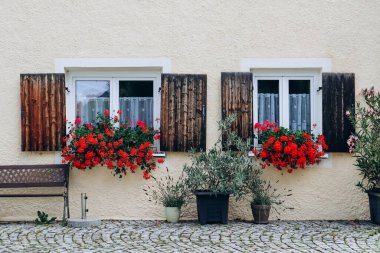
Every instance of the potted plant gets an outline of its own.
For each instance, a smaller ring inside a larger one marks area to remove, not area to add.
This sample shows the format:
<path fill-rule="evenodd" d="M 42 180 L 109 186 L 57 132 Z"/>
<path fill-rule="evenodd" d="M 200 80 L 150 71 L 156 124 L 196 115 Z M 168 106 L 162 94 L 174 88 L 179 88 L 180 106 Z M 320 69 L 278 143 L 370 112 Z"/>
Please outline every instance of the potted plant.
<path fill-rule="evenodd" d="M 148 189 L 144 189 L 145 193 L 150 197 L 149 201 L 153 201 L 157 204 L 164 205 L 165 209 L 166 220 L 171 223 L 177 223 L 180 217 L 181 209 L 187 203 L 188 191 L 186 187 L 183 182 L 183 178 L 182 174 L 176 181 L 172 176 L 170 176 L 168 168 L 166 168 L 167 175 L 165 177 L 161 178 L 152 177 L 156 185 L 146 187 Z"/>
<path fill-rule="evenodd" d="M 214 223 L 228 224 L 228 219 L 229 198 L 230 194 L 238 200 L 244 195 L 247 176 L 247 171 L 257 168 L 257 163 L 247 155 L 252 146 L 250 140 L 245 141 L 238 137 L 236 133 L 230 130 L 230 126 L 237 116 L 233 115 L 218 123 L 220 135 L 214 146 L 206 151 L 198 153 L 191 152 L 191 164 L 183 166 L 186 174 L 186 184 L 195 195 L 197 200 L 197 205 L 198 219 L 201 224 Z"/>
<path fill-rule="evenodd" d="M 323 134 L 317 136 L 308 131 L 295 131 L 282 127 L 278 127 L 275 122 L 271 123 L 269 121 L 265 121 L 262 126 L 259 122 L 255 124 L 255 129 L 262 144 L 259 151 L 256 147 L 252 151 L 256 157 L 258 157 L 262 162 L 260 163 L 263 169 L 267 166 L 273 166 L 279 170 L 286 169 L 289 173 L 298 168 L 304 169 L 305 167 L 319 162 L 324 153 L 328 148 L 325 142 Z"/>
<path fill-rule="evenodd" d="M 141 121 L 137 121 L 135 126 L 129 124 L 122 124 L 119 120 L 119 116 L 123 113 L 119 110 L 115 116 L 111 117 L 110 113 L 107 109 L 103 114 L 98 113 L 95 122 L 90 122 L 82 123 L 80 118 L 77 118 L 74 123 L 68 123 L 70 127 L 69 134 L 62 139 L 65 144 L 62 150 L 63 163 L 66 163 L 81 170 L 91 169 L 96 166 L 101 165 L 106 165 L 108 169 L 121 178 L 129 171 L 133 173 L 138 169 L 142 169 L 144 179 L 150 179 L 151 171 L 157 168 L 157 163 L 163 163 L 165 159 L 161 158 L 156 160 L 153 156 L 153 142 L 161 137 L 159 132 L 150 127 L 147 127 L 145 123 Z"/>
<path fill-rule="evenodd" d="M 270 212 L 273 206 L 273 208 L 278 215 L 279 213 L 279 208 L 282 207 L 286 210 L 288 208 L 283 206 L 284 201 L 282 197 L 291 196 L 291 190 L 284 189 L 280 191 L 273 187 L 270 181 L 267 181 L 261 178 L 262 171 L 258 170 L 254 170 L 249 173 L 247 183 L 248 189 L 252 196 L 251 203 L 251 209 L 253 217 L 253 222 L 257 224 L 268 224 Z"/>
<path fill-rule="evenodd" d="M 348 140 L 349 150 L 356 158 L 355 166 L 357 166 L 362 178 L 357 184 L 358 187 L 368 194 L 369 198 L 370 212 L 371 221 L 376 224 L 380 224 L 380 130 L 380 92 L 376 91 L 373 86 L 371 89 L 366 89 L 362 90 L 361 95 L 363 97 L 365 105 L 363 105 L 359 102 L 356 103 L 356 107 L 352 112 L 348 111 L 346 113 L 355 127 L 356 133 L 351 135 Z"/>

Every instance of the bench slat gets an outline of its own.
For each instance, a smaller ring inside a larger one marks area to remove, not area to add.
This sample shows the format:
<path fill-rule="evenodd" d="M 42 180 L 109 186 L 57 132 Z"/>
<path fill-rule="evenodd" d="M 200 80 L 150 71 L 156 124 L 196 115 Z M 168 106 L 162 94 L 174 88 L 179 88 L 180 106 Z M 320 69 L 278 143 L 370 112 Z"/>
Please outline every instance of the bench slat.
<path fill-rule="evenodd" d="M 13 197 L 11 198 L 16 197 L 62 197 L 66 196 L 62 193 L 61 194 L 57 193 L 58 194 L 0 194 L 0 197 Z"/>
<path fill-rule="evenodd" d="M 39 187 L 43 188 L 46 187 L 61 187 L 65 186 L 65 182 L 38 182 L 34 183 L 0 183 L 0 188 L 30 188 L 28 187 L 34 188 Z"/>
<path fill-rule="evenodd" d="M 35 165 L 2 165 L 0 166 L 0 170 L 2 169 L 6 169 L 23 168 L 27 169 L 30 168 L 36 169 L 51 168 L 63 168 L 68 169 L 69 167 L 69 165 L 67 164 L 39 164 Z"/>

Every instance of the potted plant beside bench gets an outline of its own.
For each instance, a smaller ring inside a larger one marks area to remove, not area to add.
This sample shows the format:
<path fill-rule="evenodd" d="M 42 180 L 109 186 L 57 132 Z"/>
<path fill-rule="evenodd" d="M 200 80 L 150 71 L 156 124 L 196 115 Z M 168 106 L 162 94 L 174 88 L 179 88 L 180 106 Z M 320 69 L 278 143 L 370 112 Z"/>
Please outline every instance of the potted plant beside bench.
<path fill-rule="evenodd" d="M 179 220 L 181 212 L 181 208 L 187 204 L 189 195 L 186 187 L 183 182 L 183 176 L 181 175 L 178 179 L 174 179 L 169 173 L 168 167 L 166 170 L 167 176 L 158 178 L 152 176 L 155 184 L 149 186 L 144 190 L 150 201 L 163 205 L 165 209 L 166 220 L 171 223 L 177 223 Z"/>

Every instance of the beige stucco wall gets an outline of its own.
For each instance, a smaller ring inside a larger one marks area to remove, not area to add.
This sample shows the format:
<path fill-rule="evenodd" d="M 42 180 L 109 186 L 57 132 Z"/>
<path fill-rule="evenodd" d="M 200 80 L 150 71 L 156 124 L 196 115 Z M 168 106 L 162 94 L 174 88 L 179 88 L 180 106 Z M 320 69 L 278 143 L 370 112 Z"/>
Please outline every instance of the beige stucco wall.
<path fill-rule="evenodd" d="M 240 58 L 249 57 L 316 57 L 331 58 L 333 72 L 355 72 L 357 89 L 373 85 L 380 87 L 380 2 L 367 0 L 333 1 L 286 1 L 282 0 L 270 1 L 263 0 L 257 1 L 121 1 L 41 1 L 5 0 L 0 3 L 0 108 L 1 113 L 0 164 L 18 164 L 53 163 L 59 160 L 54 153 L 20 153 L 20 130 L 19 73 L 54 72 L 54 62 L 55 58 L 98 57 L 170 57 L 173 72 L 204 73 L 208 74 L 208 93 L 207 142 L 209 147 L 217 138 L 216 121 L 220 119 L 220 71 L 239 71 Z M 368 219 L 367 197 L 355 187 L 358 176 L 351 157 L 346 154 L 333 154 L 319 166 L 290 174 L 268 169 L 265 173 L 266 178 L 280 179 L 279 186 L 293 189 L 294 195 L 288 199 L 287 204 L 295 208 L 280 215 L 281 219 Z M 130 175 L 120 180 L 113 177 L 105 168 L 97 168 L 91 171 L 82 172 L 73 170 L 71 175 L 70 198 L 71 211 L 74 217 L 79 217 L 80 193 L 85 191 L 89 196 L 90 216 L 106 219 L 163 219 L 163 208 L 148 201 L 142 190 L 149 182 L 143 180 L 141 174 Z M 62 200 L 34 199 L 0 199 L 0 220 L 33 219 L 37 210 L 43 210 L 54 216 L 61 216 Z M 188 158 L 186 153 L 167 153 L 166 165 L 177 175 Z M 251 219 L 248 201 L 231 205 L 230 218 Z M 194 206 L 186 211 L 186 218 L 195 218 Z"/>

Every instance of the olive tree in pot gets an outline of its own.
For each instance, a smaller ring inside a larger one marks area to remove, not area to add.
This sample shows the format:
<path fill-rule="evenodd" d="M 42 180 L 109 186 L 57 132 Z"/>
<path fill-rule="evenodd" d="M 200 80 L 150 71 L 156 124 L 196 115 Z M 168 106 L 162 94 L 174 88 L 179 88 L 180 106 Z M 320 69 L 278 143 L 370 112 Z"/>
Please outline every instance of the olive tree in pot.
<path fill-rule="evenodd" d="M 247 187 L 252 197 L 251 202 L 251 207 L 253 218 L 253 222 L 257 224 L 268 224 L 270 212 L 272 208 L 278 215 L 281 208 L 286 209 L 290 208 L 283 205 L 284 201 L 283 198 L 292 195 L 292 191 L 285 188 L 280 191 L 276 188 L 274 188 L 270 181 L 267 181 L 261 178 L 262 172 L 261 170 L 253 170 L 249 172 L 247 183 Z"/>
<path fill-rule="evenodd" d="M 170 176 L 168 168 L 165 169 L 167 174 L 165 177 L 161 178 L 152 177 L 156 185 L 149 186 L 144 190 L 147 196 L 150 196 L 149 201 L 152 201 L 165 207 L 166 220 L 171 223 L 177 223 L 179 220 L 182 207 L 186 205 L 188 201 L 189 192 L 186 187 L 183 181 L 183 174 L 176 180 L 171 176 Z"/>
<path fill-rule="evenodd" d="M 218 122 L 220 135 L 214 146 L 206 151 L 198 153 L 191 152 L 191 164 L 183 166 L 186 174 L 186 184 L 195 195 L 197 200 L 197 205 L 198 219 L 201 224 L 214 223 L 228 224 L 229 198 L 231 194 L 236 200 L 240 200 L 244 194 L 246 189 L 247 171 L 256 168 L 257 163 L 248 156 L 248 152 L 252 147 L 250 140 L 243 140 L 238 137 L 236 133 L 230 130 L 231 123 L 236 119 L 236 115 L 232 115 L 222 121 Z"/>
<path fill-rule="evenodd" d="M 370 214 L 372 223 L 380 224 L 380 93 L 373 88 L 362 90 L 361 95 L 364 99 L 365 106 L 359 102 L 356 103 L 356 108 L 352 111 L 347 111 L 346 113 L 355 127 L 356 133 L 351 135 L 348 140 L 349 150 L 356 158 L 355 166 L 357 166 L 362 178 L 360 182 L 356 185 L 369 195 Z"/>

